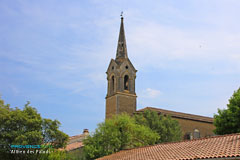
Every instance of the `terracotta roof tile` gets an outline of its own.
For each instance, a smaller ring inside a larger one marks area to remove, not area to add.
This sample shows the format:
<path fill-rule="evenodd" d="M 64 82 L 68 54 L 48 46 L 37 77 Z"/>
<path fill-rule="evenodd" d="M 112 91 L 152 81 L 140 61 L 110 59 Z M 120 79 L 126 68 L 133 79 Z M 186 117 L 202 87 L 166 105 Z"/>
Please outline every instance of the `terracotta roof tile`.
<path fill-rule="evenodd" d="M 142 112 L 146 110 L 150 110 L 155 111 L 162 114 L 167 115 L 169 115 L 173 117 L 180 118 L 189 119 L 193 120 L 206 122 L 211 123 L 213 123 L 213 118 L 209 117 L 208 117 L 197 115 L 190 114 L 178 112 L 166 110 L 164 109 L 149 107 L 147 107 L 142 109 L 141 109 L 135 112 L 137 113 Z"/>
<path fill-rule="evenodd" d="M 240 159 L 240 133 L 238 134 L 226 135 L 207 138 L 199 139 L 188 141 L 177 142 L 171 143 L 167 143 L 150 146 L 137 148 L 136 149 L 124 150 L 111 155 L 100 158 L 97 160 L 183 160 L 206 159 L 217 158 L 232 157 L 236 157 L 236 159 Z"/>
<path fill-rule="evenodd" d="M 81 142 L 73 142 L 75 143 L 68 144 L 65 149 L 67 151 L 69 151 L 77 149 L 83 147 L 83 143 Z"/>
<path fill-rule="evenodd" d="M 65 148 L 61 148 L 60 150 L 64 150 L 69 151 L 74 150 L 80 148 L 84 146 L 83 144 L 83 140 L 87 137 L 85 136 L 88 136 L 88 134 L 80 134 L 78 135 L 69 137 L 69 141 L 68 141 L 66 146 Z"/>

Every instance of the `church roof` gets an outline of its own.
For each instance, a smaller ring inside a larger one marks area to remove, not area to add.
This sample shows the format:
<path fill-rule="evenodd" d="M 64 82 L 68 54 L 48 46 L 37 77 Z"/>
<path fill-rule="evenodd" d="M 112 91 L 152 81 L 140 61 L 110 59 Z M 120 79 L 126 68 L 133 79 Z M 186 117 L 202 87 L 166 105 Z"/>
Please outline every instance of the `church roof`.
<path fill-rule="evenodd" d="M 240 159 L 240 134 L 234 134 L 230 135 L 217 136 L 208 138 L 196 139 L 188 141 L 177 142 L 171 143 L 167 143 L 159 144 L 151 146 L 143 147 L 121 151 L 111 155 L 100 158 L 97 160 L 185 160 L 206 159 L 211 160 L 222 159 L 227 160 L 225 159 L 233 160 Z"/>
<path fill-rule="evenodd" d="M 127 59 L 128 58 L 127 51 L 126 41 L 124 28 L 123 17 L 121 17 L 121 22 L 119 36 L 117 50 L 116 57 L 116 61 L 117 63 L 121 63 L 123 59 Z"/>
<path fill-rule="evenodd" d="M 111 59 L 111 60 L 106 73 L 108 73 L 110 69 L 110 67 L 114 64 L 112 63 L 117 64 L 118 69 L 120 66 L 121 68 L 121 66 L 124 62 L 128 62 L 131 67 L 132 67 L 135 72 L 137 72 L 137 71 L 133 65 L 128 57 L 126 41 L 124 27 L 124 21 L 123 23 L 124 18 L 122 17 L 121 16 L 121 21 L 119 35 L 117 48 L 116 57 L 115 59 Z"/>
<path fill-rule="evenodd" d="M 202 116 L 198 115 L 190 114 L 179 112 L 171 111 L 163 109 L 150 107 L 146 107 L 146 108 L 141 109 L 137 111 L 136 112 L 136 113 L 140 112 L 144 112 L 146 110 L 150 110 L 155 111 L 161 114 L 166 115 L 170 115 L 171 117 L 185 119 L 193 120 L 198 121 L 210 123 L 213 123 L 213 118 L 209 117 Z"/>

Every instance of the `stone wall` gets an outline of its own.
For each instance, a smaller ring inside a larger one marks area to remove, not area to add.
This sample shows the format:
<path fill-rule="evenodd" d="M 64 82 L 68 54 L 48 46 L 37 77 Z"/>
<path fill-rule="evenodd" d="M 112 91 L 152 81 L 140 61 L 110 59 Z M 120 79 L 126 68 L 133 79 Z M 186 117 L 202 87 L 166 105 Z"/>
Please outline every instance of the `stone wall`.
<path fill-rule="evenodd" d="M 183 133 L 183 138 L 186 139 L 186 134 L 190 134 L 189 133 L 193 136 L 191 137 L 194 138 L 194 130 L 197 129 L 200 133 L 200 138 L 211 136 L 215 135 L 214 134 L 213 131 L 215 128 L 215 126 L 211 123 L 199 121 L 184 119 L 172 117 L 172 118 L 177 120 L 179 123 L 182 129 Z"/>
<path fill-rule="evenodd" d="M 127 114 L 132 115 L 136 110 L 136 96 L 134 95 L 128 95 L 121 94 L 117 95 L 118 104 L 116 105 L 118 105 L 117 109 L 117 113 L 120 114 L 124 112 L 129 113 Z"/>
<path fill-rule="evenodd" d="M 106 112 L 105 117 L 106 119 L 110 118 L 117 113 L 116 110 L 116 96 L 110 96 L 112 97 L 107 97 L 106 100 Z"/>
<path fill-rule="evenodd" d="M 137 96 L 132 94 L 124 93 L 119 92 L 119 93 L 116 94 L 112 96 L 108 97 L 106 97 L 106 119 L 112 117 L 112 115 L 116 115 L 118 114 L 125 113 L 123 112 L 130 114 L 128 115 L 132 115 L 136 110 L 136 98 Z"/>

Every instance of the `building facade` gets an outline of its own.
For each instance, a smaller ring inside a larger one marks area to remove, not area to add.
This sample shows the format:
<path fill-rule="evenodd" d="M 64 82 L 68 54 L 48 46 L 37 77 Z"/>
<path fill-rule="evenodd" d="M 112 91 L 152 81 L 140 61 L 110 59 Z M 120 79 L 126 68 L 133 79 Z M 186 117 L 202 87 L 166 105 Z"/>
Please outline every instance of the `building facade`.
<path fill-rule="evenodd" d="M 171 111 L 163 109 L 150 107 L 146 107 L 146 108 L 136 111 L 136 113 L 140 113 L 146 111 L 144 110 L 149 110 L 157 112 L 160 116 L 160 114 L 164 115 L 168 115 L 172 118 L 178 121 L 178 122 L 181 127 L 183 138 L 184 139 L 188 140 L 201 138 L 213 136 L 214 135 L 213 131 L 215 128 L 215 126 L 213 124 L 213 118 L 209 117 L 202 116 L 190 114 L 179 112 Z"/>

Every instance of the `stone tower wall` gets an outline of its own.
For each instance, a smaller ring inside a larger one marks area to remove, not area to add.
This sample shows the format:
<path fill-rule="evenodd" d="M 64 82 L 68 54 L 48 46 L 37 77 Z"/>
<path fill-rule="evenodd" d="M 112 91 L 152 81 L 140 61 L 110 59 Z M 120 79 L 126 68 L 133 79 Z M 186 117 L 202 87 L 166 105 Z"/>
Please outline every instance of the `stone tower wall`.
<path fill-rule="evenodd" d="M 117 115 L 123 113 L 127 113 L 131 115 L 132 114 L 135 112 L 136 112 L 136 98 L 137 96 L 126 93 L 118 93 L 114 95 L 106 98 L 106 115 L 105 119 L 110 118 L 114 115 Z"/>

